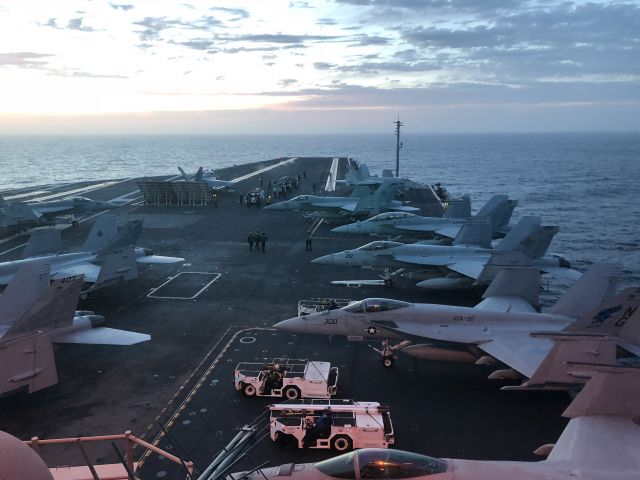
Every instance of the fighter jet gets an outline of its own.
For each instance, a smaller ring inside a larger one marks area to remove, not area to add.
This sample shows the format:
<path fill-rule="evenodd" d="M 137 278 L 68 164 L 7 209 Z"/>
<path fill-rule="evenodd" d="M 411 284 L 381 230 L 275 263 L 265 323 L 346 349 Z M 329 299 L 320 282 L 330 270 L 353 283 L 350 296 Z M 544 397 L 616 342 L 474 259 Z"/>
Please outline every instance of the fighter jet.
<path fill-rule="evenodd" d="M 28 206 L 33 209 L 36 214 L 47 219 L 52 219 L 56 217 L 65 216 L 71 217 L 73 225 L 77 225 L 76 216 L 99 211 L 111 210 L 119 207 L 120 205 L 110 202 L 93 200 L 85 197 L 78 196 L 73 198 L 58 200 L 40 202 L 28 203 Z"/>
<path fill-rule="evenodd" d="M 418 208 L 405 205 L 401 202 L 393 199 L 395 193 L 401 184 L 396 178 L 385 179 L 380 183 L 360 183 L 356 185 L 350 197 L 328 197 L 309 195 L 299 195 L 290 200 L 278 202 L 263 208 L 268 210 L 302 211 L 328 220 L 341 219 L 362 218 L 377 214 L 386 210 L 406 211 L 419 212 Z"/>
<path fill-rule="evenodd" d="M 231 181 L 227 181 L 218 179 L 213 170 L 204 170 L 203 167 L 199 167 L 198 171 L 193 175 L 187 175 L 181 167 L 177 167 L 185 181 L 194 181 L 198 183 L 203 183 L 214 189 L 224 189 L 228 188 L 233 187 L 234 183 Z"/>
<path fill-rule="evenodd" d="M 520 256 L 524 255 L 530 263 L 545 272 L 566 276 L 575 279 L 580 273 L 570 269 L 570 261 L 557 254 L 545 255 L 553 236 L 559 231 L 557 226 L 542 226 L 540 217 L 523 217 L 519 222 L 494 249 L 491 248 L 490 227 L 486 222 L 469 221 L 463 225 L 455 239 L 452 246 L 432 245 L 421 243 L 406 244 L 392 241 L 375 241 L 353 250 L 348 250 L 316 258 L 311 263 L 341 266 L 355 266 L 388 270 L 396 269 L 393 275 L 411 273 L 412 278 L 427 278 L 416 285 L 422 288 L 435 289 L 453 289 L 470 288 L 487 284 L 493 277 L 488 274 L 480 278 L 481 273 L 494 255 L 515 252 Z M 335 283 L 356 283 L 356 281 L 340 281 Z M 387 276 L 385 285 L 389 283 L 390 276 Z"/>
<path fill-rule="evenodd" d="M 91 311 L 75 311 L 83 282 L 82 276 L 65 278 L 50 282 L 50 267 L 44 260 L 21 266 L 0 298 L 0 394 L 25 385 L 33 392 L 57 382 L 51 343 L 70 343 L 116 345 L 131 345 L 150 340 L 150 335 L 105 327 L 105 318 Z"/>
<path fill-rule="evenodd" d="M 609 264 L 595 264 L 587 271 L 547 313 L 537 312 L 539 284 L 538 273 L 534 267 L 517 267 L 500 270 L 483 296 L 484 300 L 472 308 L 460 306 L 412 303 L 382 298 L 369 298 L 345 307 L 293 318 L 274 324 L 275 328 L 291 332 L 346 336 L 354 340 L 381 341 L 383 363 L 387 368 L 393 365 L 395 352 L 399 350 L 412 356 L 437 361 L 484 364 L 494 364 L 499 361 L 509 366 L 509 370 L 496 370 L 489 378 L 501 378 L 519 376 L 530 378 L 551 350 L 553 343 L 546 335 L 532 337 L 532 333 L 543 331 L 558 334 L 604 334 L 617 340 L 618 347 L 631 355 L 640 356 L 640 342 L 637 337 L 640 326 L 640 291 L 636 288 L 628 289 L 615 296 L 615 280 L 620 274 L 621 266 Z M 389 339 L 401 339 L 396 346 L 389 345 Z"/>
<path fill-rule="evenodd" d="M 469 196 L 463 196 L 462 201 L 451 202 L 442 217 L 426 217 L 404 212 L 392 212 L 382 213 L 369 219 L 337 227 L 332 230 L 334 232 L 352 234 L 365 234 L 385 236 L 395 236 L 402 235 L 431 238 L 437 236 L 455 238 L 465 221 L 471 217 Z M 516 200 L 509 200 L 507 195 L 494 195 L 473 218 L 479 221 L 487 221 L 491 226 L 492 239 L 504 236 L 508 228 L 507 226 L 517 202 Z"/>
<path fill-rule="evenodd" d="M 62 243 L 59 231 L 54 229 L 40 230 L 33 233 L 23 252 L 23 259 L 0 263 L 0 285 L 7 285 L 22 266 L 44 260 L 51 265 L 51 276 L 54 280 L 83 274 L 85 282 L 84 293 L 119 282 L 137 278 L 138 272 L 137 263 L 175 263 L 184 261 L 184 258 L 157 256 L 150 250 L 134 246 L 142 228 L 142 220 L 129 222 L 118 233 L 115 216 L 108 214 L 98 216 L 80 252 L 60 253 Z"/>
<path fill-rule="evenodd" d="M 278 480 L 285 478 L 292 480 L 373 479 L 452 480 L 637 480 L 640 469 L 640 429 L 633 419 L 640 417 L 640 370 L 607 368 L 602 367 L 562 414 L 570 421 L 555 444 L 542 445 L 533 452 L 547 458 L 539 462 L 470 460 L 438 458 L 392 449 L 362 449 L 315 463 L 297 464 L 293 463 L 229 475 L 234 480 Z"/>

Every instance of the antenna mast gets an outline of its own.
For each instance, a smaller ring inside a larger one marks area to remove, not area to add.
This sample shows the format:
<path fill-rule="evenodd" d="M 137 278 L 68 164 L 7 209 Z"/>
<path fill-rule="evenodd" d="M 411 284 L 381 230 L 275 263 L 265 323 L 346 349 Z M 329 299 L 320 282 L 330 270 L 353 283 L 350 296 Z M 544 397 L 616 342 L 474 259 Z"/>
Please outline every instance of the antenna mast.
<path fill-rule="evenodd" d="M 399 120 L 399 116 L 397 121 L 393 122 L 396 126 L 395 135 L 396 133 L 396 141 L 397 139 L 396 146 L 396 177 L 399 177 L 399 158 L 400 148 L 402 148 L 402 144 L 400 141 L 400 134 L 401 126 L 403 126 L 403 123 Z"/>

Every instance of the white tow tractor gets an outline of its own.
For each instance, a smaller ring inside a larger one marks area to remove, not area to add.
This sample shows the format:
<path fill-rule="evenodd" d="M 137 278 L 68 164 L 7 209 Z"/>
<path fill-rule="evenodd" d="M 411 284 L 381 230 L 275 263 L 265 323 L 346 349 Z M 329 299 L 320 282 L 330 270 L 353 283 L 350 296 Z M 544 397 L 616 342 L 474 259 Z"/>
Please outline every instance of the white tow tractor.
<path fill-rule="evenodd" d="M 298 303 L 298 316 L 302 316 L 317 312 L 328 310 L 331 310 L 344 307 L 357 302 L 349 299 L 323 298 L 313 298 L 315 299 L 300 300 Z"/>
<path fill-rule="evenodd" d="M 282 448 L 287 449 L 301 448 L 332 449 L 341 452 L 361 448 L 387 448 L 394 444 L 394 431 L 390 416 L 389 408 L 374 402 L 355 402 L 351 400 L 334 399 L 332 400 L 302 400 L 269 406 L 270 412 L 270 438 Z M 322 428 L 318 427 L 318 421 L 323 414 L 327 415 L 326 411 L 330 411 L 328 420 Z"/>
<path fill-rule="evenodd" d="M 235 388 L 248 396 L 283 397 L 289 400 L 293 400 L 301 398 L 329 398 L 336 394 L 339 372 L 337 367 L 331 367 L 330 362 L 311 361 L 303 359 L 275 358 L 267 362 L 262 363 L 240 362 L 235 369 Z"/>

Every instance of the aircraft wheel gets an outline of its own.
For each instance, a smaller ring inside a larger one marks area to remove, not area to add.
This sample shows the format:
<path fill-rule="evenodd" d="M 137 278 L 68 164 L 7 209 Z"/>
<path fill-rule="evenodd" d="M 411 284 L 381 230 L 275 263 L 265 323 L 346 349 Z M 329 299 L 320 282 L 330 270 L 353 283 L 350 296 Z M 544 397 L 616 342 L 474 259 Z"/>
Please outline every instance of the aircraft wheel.
<path fill-rule="evenodd" d="M 299 389 L 295 387 L 289 386 L 284 389 L 283 394 L 284 397 L 289 400 L 295 400 L 301 397 L 301 393 Z"/>
<path fill-rule="evenodd" d="M 255 386 L 249 383 L 247 384 L 245 384 L 243 388 L 243 392 L 247 397 L 255 396 L 257 392 Z"/>
<path fill-rule="evenodd" d="M 331 441 L 331 447 L 336 451 L 340 452 L 344 452 L 348 451 L 352 449 L 352 444 L 351 440 L 348 436 L 344 435 L 336 435 Z"/>
<path fill-rule="evenodd" d="M 388 287 L 392 287 L 393 285 L 393 280 L 391 278 L 388 278 L 384 279 L 384 286 Z"/>
<path fill-rule="evenodd" d="M 389 368 L 393 366 L 394 362 L 394 360 L 392 356 L 384 356 L 383 359 L 383 365 L 385 368 Z"/>
<path fill-rule="evenodd" d="M 79 226 L 79 222 L 77 220 L 73 220 L 72 222 L 72 226 L 74 227 L 78 227 Z"/>

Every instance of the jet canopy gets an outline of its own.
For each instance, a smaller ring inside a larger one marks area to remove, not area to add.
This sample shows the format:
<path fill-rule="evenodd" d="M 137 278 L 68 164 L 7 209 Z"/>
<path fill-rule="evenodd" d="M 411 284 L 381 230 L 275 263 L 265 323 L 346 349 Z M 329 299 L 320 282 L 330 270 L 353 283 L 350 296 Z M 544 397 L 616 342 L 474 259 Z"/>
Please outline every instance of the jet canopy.
<path fill-rule="evenodd" d="M 417 215 L 406 212 L 386 212 L 375 216 L 368 220 L 372 222 L 385 221 L 399 219 L 414 217 Z"/>
<path fill-rule="evenodd" d="M 389 311 L 407 307 L 411 305 L 410 303 L 393 299 L 375 298 L 368 298 L 352 304 L 342 309 L 351 313 L 368 313 Z"/>
<path fill-rule="evenodd" d="M 410 478 L 420 477 L 442 473 L 447 471 L 448 465 L 446 461 L 424 455 L 397 450 L 369 448 L 359 450 L 316 463 L 315 468 L 326 475 L 339 479 L 380 480 Z"/>
<path fill-rule="evenodd" d="M 356 250 L 367 251 L 376 251 L 394 248 L 405 244 L 400 242 L 386 241 L 375 241 L 360 247 Z"/>

